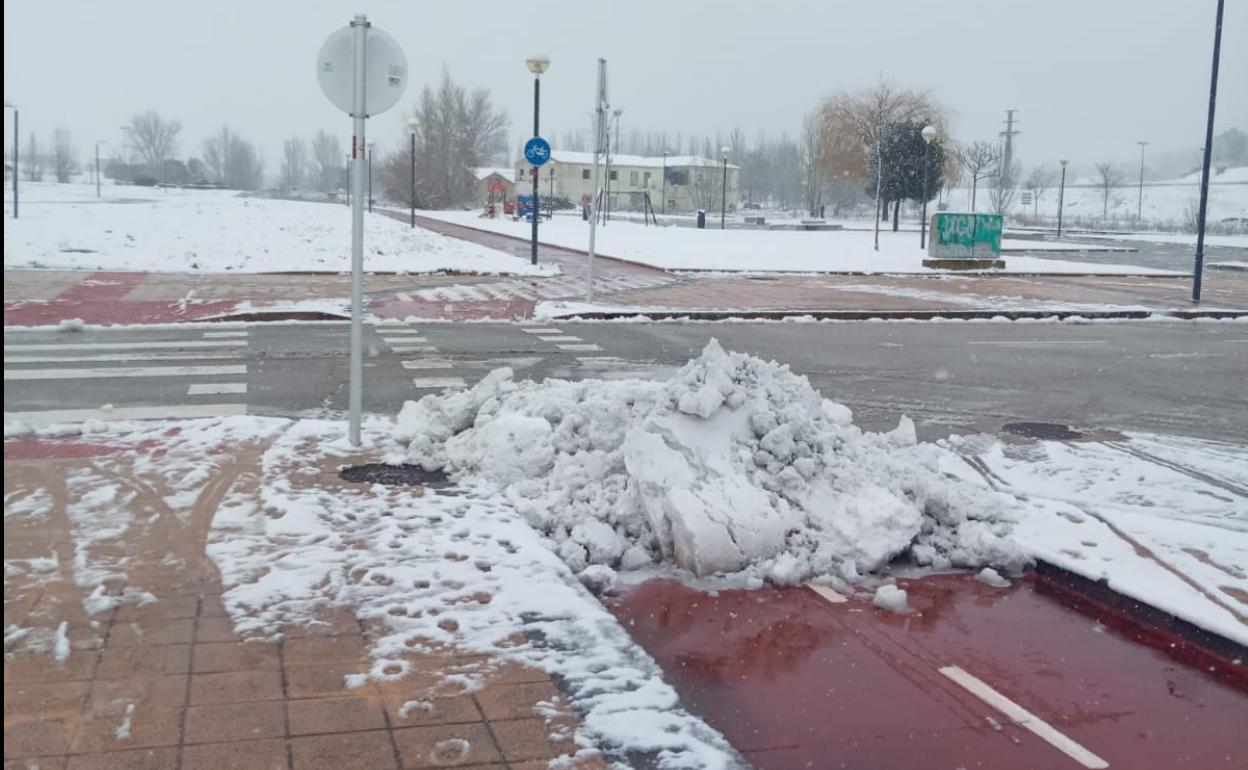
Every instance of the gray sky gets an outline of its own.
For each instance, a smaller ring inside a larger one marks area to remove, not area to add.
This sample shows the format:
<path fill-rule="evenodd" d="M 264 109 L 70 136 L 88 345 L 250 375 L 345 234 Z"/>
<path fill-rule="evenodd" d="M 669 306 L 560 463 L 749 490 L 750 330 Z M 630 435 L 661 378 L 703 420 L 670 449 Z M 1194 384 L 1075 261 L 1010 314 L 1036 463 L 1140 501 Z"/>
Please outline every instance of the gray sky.
<path fill-rule="evenodd" d="M 543 133 L 552 137 L 588 124 L 597 56 L 608 58 L 611 102 L 623 109 L 622 126 L 703 134 L 740 127 L 752 137 L 759 131 L 796 133 L 801 115 L 832 91 L 868 86 L 884 75 L 900 86 L 925 88 L 954 110 L 955 139 L 992 138 L 1001 130 L 1005 107 L 1020 109 L 1019 155 L 1028 165 L 1066 155 L 1078 164 L 1135 157 L 1137 139 L 1151 140 L 1151 150 L 1195 148 L 1203 142 L 1215 0 L 860 0 L 752 1 L 630 0 L 626 3 L 528 2 L 485 0 L 314 2 L 287 0 L 112 0 L 5 0 L 4 95 L 22 110 L 23 143 L 30 129 L 47 138 L 56 126 L 68 127 L 84 152 L 96 138 L 120 143 L 119 127 L 137 110 L 153 108 L 184 123 L 179 152 L 198 156 L 203 138 L 224 121 L 261 146 L 273 173 L 284 137 L 325 128 L 349 137 L 349 120 L 327 103 L 316 82 L 313 61 L 325 37 L 359 11 L 396 37 L 407 54 L 413 84 L 399 107 L 369 122 L 371 135 L 387 145 L 399 142 L 403 109 L 424 83 L 436 81 L 444 62 L 463 85 L 488 87 L 512 121 L 513 147 L 531 124 L 532 83 L 523 61 L 532 51 L 546 52 L 553 64 L 543 83 Z M 1217 125 L 1248 129 L 1248 2 L 1227 2 Z"/>

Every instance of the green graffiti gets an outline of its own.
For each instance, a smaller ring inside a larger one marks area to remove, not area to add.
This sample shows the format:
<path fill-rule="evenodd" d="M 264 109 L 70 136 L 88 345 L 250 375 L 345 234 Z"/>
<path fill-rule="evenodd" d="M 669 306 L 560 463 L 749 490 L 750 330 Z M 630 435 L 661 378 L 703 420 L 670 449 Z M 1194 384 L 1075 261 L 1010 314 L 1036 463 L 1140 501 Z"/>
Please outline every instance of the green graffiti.
<path fill-rule="evenodd" d="M 994 258 L 1000 255 L 1003 217 L 999 215 L 942 212 L 933 215 L 932 230 L 935 236 L 930 242 L 930 256 L 937 258 Z"/>

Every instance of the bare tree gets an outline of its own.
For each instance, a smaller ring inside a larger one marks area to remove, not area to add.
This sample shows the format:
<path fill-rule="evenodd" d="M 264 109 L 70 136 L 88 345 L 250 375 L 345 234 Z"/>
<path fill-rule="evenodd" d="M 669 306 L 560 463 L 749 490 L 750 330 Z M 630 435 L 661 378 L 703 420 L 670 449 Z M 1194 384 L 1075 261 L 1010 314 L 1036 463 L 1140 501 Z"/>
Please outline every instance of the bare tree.
<path fill-rule="evenodd" d="M 227 188 L 251 190 L 258 189 L 263 185 L 263 170 L 264 164 L 253 144 L 244 140 L 227 126 L 223 125 L 217 134 L 204 141 L 204 162 L 221 183 Z"/>
<path fill-rule="evenodd" d="M 985 176 L 987 171 L 999 162 L 1001 156 L 999 147 L 994 143 L 980 140 L 954 148 L 954 152 L 961 166 L 971 178 L 972 183 L 971 202 L 971 211 L 975 212 L 978 181 Z"/>
<path fill-rule="evenodd" d="M 224 183 L 225 173 L 225 161 L 228 149 L 236 138 L 227 125 L 223 125 L 215 135 L 205 140 L 203 144 L 203 161 L 213 176 L 215 181 L 219 183 Z"/>
<path fill-rule="evenodd" d="M 866 149 L 877 145 L 885 124 L 903 122 L 919 122 L 934 125 L 942 136 L 947 136 L 948 110 L 926 92 L 897 88 L 887 81 L 882 81 L 873 87 L 853 93 L 840 93 L 826 100 L 819 110 L 821 121 L 820 141 L 822 146 L 820 156 L 826 172 L 833 175 L 845 173 L 860 178 L 865 178 Z"/>
<path fill-rule="evenodd" d="M 53 169 L 58 183 L 67 183 L 79 169 L 76 153 L 73 147 L 69 131 L 63 128 L 57 128 L 54 133 L 53 150 Z"/>
<path fill-rule="evenodd" d="M 997 174 L 993 177 L 989 192 L 989 198 L 992 212 L 998 215 L 1005 215 L 1013 204 L 1017 194 L 1018 180 L 1021 174 L 1021 166 L 1018 161 L 1011 161 L 1006 165 L 1003 158 Z"/>
<path fill-rule="evenodd" d="M 1108 218 L 1108 203 L 1111 190 L 1119 185 L 1122 180 L 1122 174 L 1109 162 L 1102 162 L 1095 165 L 1097 176 L 1097 186 L 1101 188 L 1103 197 L 1103 220 Z"/>
<path fill-rule="evenodd" d="M 340 142 L 337 136 L 322 130 L 317 132 L 312 141 L 312 156 L 317 166 L 318 177 L 317 182 L 321 191 L 327 192 L 337 188 L 340 184 L 341 172 L 343 167 L 344 155 Z"/>
<path fill-rule="evenodd" d="M 22 159 L 24 163 L 27 181 L 42 181 L 44 166 L 44 158 L 40 155 L 36 135 L 32 132 L 29 136 L 28 144 Z"/>
<path fill-rule="evenodd" d="M 820 200 L 821 179 L 823 172 L 822 163 L 825 144 L 823 137 L 825 126 L 818 112 L 807 113 L 803 120 L 799 147 L 803 176 L 803 188 L 806 208 L 811 217 L 815 216 Z"/>
<path fill-rule="evenodd" d="M 1033 202 L 1033 216 L 1038 215 L 1038 207 L 1040 200 L 1053 185 L 1056 180 L 1057 173 L 1042 164 L 1032 169 L 1025 183 L 1027 190 L 1032 194 Z"/>
<path fill-rule="evenodd" d="M 133 115 L 129 127 L 129 134 L 135 150 L 146 165 L 159 169 L 165 160 L 173 155 L 176 149 L 177 137 L 181 130 L 181 124 L 175 120 L 165 121 L 154 109 Z"/>
<path fill-rule="evenodd" d="M 295 190 L 302 186 L 307 172 L 308 156 L 306 144 L 301 138 L 293 137 L 286 140 L 283 144 L 283 159 L 281 173 L 288 190 Z"/>

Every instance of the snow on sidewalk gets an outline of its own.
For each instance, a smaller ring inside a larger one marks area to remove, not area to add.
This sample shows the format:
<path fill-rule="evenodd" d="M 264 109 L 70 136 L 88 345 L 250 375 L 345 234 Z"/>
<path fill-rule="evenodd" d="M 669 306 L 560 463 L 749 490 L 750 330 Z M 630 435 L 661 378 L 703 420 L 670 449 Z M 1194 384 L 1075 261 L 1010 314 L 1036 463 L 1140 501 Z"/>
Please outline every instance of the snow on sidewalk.
<path fill-rule="evenodd" d="M 1092 580 L 1103 580 L 1114 590 L 1239 643 L 1248 645 L 1248 448 L 1225 443 L 1151 434 L 1128 434 L 1121 440 L 1102 442 L 1043 442 L 1021 445 L 986 442 L 983 437 L 951 439 L 949 444 L 980 466 L 979 482 L 1022 497 L 1024 515 L 1017 526 L 1017 538 L 1031 555 Z M 965 468 L 949 468 L 960 475 L 975 476 Z"/>
<path fill-rule="evenodd" d="M 83 185 L 25 184 L 20 220 L 6 220 L 4 231 L 4 268 L 48 268 L 164 272 L 338 272 L 351 270 L 351 210 L 343 205 L 240 196 L 236 190 L 184 190 L 107 186 L 102 200 L 83 194 Z M 365 271 L 421 273 L 443 271 L 490 274 L 553 275 L 560 271 L 553 265 L 530 266 L 526 260 L 475 244 L 404 224 L 384 215 L 366 215 Z"/>
<path fill-rule="evenodd" d="M 922 267 L 926 252 L 919 248 L 917 234 L 910 232 L 880 232 L 880 251 L 873 250 L 873 232 L 866 230 L 807 232 L 732 229 L 728 230 L 645 226 L 636 223 L 614 221 L 596 231 L 596 253 L 672 271 L 723 271 L 768 273 L 787 272 L 929 274 L 948 272 Z M 1092 263 L 1006 254 L 1006 268 L 998 273 L 1168 275 L 1174 272 L 1126 265 Z M 559 216 L 541 223 L 539 236 L 541 243 L 582 251 L 588 247 L 588 226 L 577 217 Z M 459 225 L 522 238 L 530 237 L 529 223 L 481 217 L 476 212 L 424 211 L 422 215 Z M 1054 248 L 1041 242 L 1005 239 L 1002 244 L 1005 249 L 1029 249 Z M 1071 244 L 1057 244 L 1056 249 L 1074 252 L 1081 247 Z"/>

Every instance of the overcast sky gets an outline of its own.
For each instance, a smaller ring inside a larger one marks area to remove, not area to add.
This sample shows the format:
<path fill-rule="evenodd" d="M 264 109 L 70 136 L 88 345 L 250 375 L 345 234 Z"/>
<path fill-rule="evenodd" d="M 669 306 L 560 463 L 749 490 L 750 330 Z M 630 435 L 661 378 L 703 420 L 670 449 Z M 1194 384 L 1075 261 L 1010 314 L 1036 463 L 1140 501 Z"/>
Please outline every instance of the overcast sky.
<path fill-rule="evenodd" d="M 183 123 L 180 154 L 199 155 L 203 138 L 224 121 L 261 146 L 271 172 L 279 165 L 281 140 L 325 128 L 349 137 L 349 119 L 330 106 L 317 85 L 313 63 L 325 37 L 360 11 L 399 40 L 408 58 L 412 85 L 399 107 L 370 121 L 371 136 L 389 145 L 400 141 L 403 112 L 424 82 L 435 82 L 444 63 L 463 85 L 487 87 L 511 118 L 513 147 L 531 124 L 532 81 L 523 61 L 531 52 L 547 52 L 553 63 L 543 82 L 543 132 L 552 138 L 589 123 L 597 56 L 608 59 L 611 102 L 623 109 L 622 126 L 710 134 L 739 127 L 752 137 L 759 131 L 796 133 L 801 116 L 831 92 L 870 85 L 884 75 L 898 85 L 927 89 L 953 110 L 955 139 L 996 137 L 1008 107 L 1019 109 L 1018 155 L 1028 164 L 1069 156 L 1076 164 L 1137 157 L 1137 140 L 1150 140 L 1152 150 L 1195 148 L 1202 145 L 1216 0 L 852 0 L 723 0 L 630 0 L 626 2 L 451 0 L 324 2 L 264 0 L 4 0 L 4 97 L 21 109 L 22 135 L 67 126 L 84 152 L 96 138 L 120 143 L 120 127 L 135 111 L 152 108 Z M 1248 128 L 1248 3 L 1231 0 L 1226 9 L 1217 126 Z"/>

